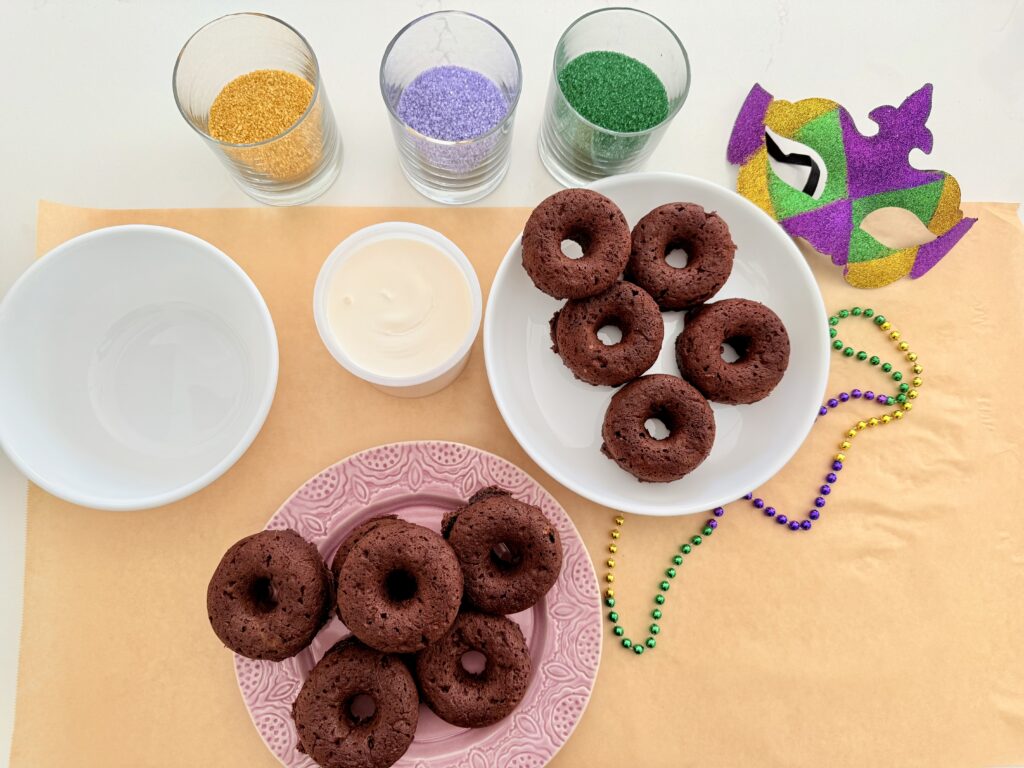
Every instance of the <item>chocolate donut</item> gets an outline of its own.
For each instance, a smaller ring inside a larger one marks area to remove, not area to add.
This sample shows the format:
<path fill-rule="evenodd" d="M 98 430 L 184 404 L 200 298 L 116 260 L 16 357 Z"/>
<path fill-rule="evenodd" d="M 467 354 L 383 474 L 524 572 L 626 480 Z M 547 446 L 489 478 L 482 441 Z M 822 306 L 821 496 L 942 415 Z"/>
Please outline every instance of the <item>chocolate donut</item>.
<path fill-rule="evenodd" d="M 294 703 L 292 711 L 302 751 L 323 768 L 386 768 L 396 762 L 407 750 L 413 739 L 418 719 L 418 698 L 415 683 L 409 670 L 399 658 L 373 650 L 348 637 L 334 645 L 311 670 Z M 364 718 L 353 712 L 353 703 L 359 695 L 369 697 L 375 706 L 372 715 Z"/>
<path fill-rule="evenodd" d="M 664 336 L 664 325 L 658 306 L 646 292 L 631 283 L 619 281 L 601 294 L 583 299 L 571 300 L 551 318 L 553 349 L 578 379 L 594 385 L 618 386 L 639 376 L 652 366 L 659 355 Z M 622 334 L 621 341 L 611 345 L 604 344 L 596 333 L 607 324 L 617 326 Z"/>
<path fill-rule="evenodd" d="M 218 565 L 208 586 L 207 603 L 209 621 L 218 638 L 230 649 L 248 658 L 278 661 L 291 657 L 309 645 L 322 626 L 327 622 L 334 599 L 334 588 L 331 576 L 316 547 L 292 530 L 268 530 L 244 538 L 229 548 Z"/>
<path fill-rule="evenodd" d="M 402 520 L 395 520 L 364 532 L 354 543 L 339 570 L 337 610 L 358 640 L 380 651 L 399 653 L 415 652 L 443 636 L 455 620 L 463 595 L 462 574 L 454 551 L 439 535 L 428 529 Z"/>
<path fill-rule="evenodd" d="M 369 519 L 356 526 L 340 544 L 331 562 L 331 571 L 336 585 L 340 582 L 341 567 L 355 543 L 366 533 L 380 526 L 393 522 L 397 519 L 393 514 Z M 335 608 L 338 618 L 344 622 L 344 618 L 341 614 L 339 607 L 336 602 Z"/>
<path fill-rule="evenodd" d="M 618 280 L 629 258 L 630 232 L 625 217 L 616 205 L 605 196 L 587 189 L 566 189 L 549 196 L 534 209 L 525 226 L 522 238 L 522 264 L 537 288 L 558 299 L 577 299 L 601 293 Z M 584 255 L 574 260 L 563 253 L 561 243 L 566 239 L 573 240 L 581 246 Z"/>
<path fill-rule="evenodd" d="M 509 492 L 497 487 L 488 487 L 477 492 L 464 506 L 446 513 L 442 521 L 442 532 L 454 550 L 462 567 L 465 585 L 465 595 L 469 602 L 481 611 L 496 614 L 512 614 L 529 608 L 545 595 L 557 579 L 562 564 L 562 547 L 558 531 L 537 507 L 515 500 Z"/>
<path fill-rule="evenodd" d="M 725 221 L 714 212 L 708 213 L 700 205 L 679 202 L 660 206 L 643 217 L 634 228 L 632 234 L 632 249 L 626 272 L 627 278 L 644 288 L 664 310 L 684 310 L 705 302 L 715 295 L 730 277 L 736 248 Z M 677 268 L 667 264 L 666 257 L 675 248 L 684 248 L 688 257 L 686 266 Z"/>
<path fill-rule="evenodd" d="M 622 468 L 643 482 L 667 482 L 679 479 L 698 467 L 711 451 L 715 435 L 715 422 L 711 408 L 700 392 L 678 377 L 662 374 L 642 376 L 614 393 L 605 415 L 602 432 L 603 440 L 602 451 Z M 660 420 L 670 432 L 664 439 L 655 439 L 648 432 L 644 423 L 651 418 Z"/>
<path fill-rule="evenodd" d="M 517 624 L 505 617 L 463 611 L 447 635 L 418 654 L 415 663 L 416 678 L 426 704 L 443 720 L 461 727 L 480 727 L 493 724 L 511 713 L 521 701 L 527 689 L 531 667 L 531 660 L 522 632 Z M 463 667 L 462 656 L 472 650 L 485 656 L 485 666 L 481 672 L 474 674 Z"/>
<path fill-rule="evenodd" d="M 711 401 L 732 404 L 750 404 L 767 397 L 781 380 L 787 368 L 790 354 L 790 341 L 784 324 L 772 310 L 760 303 L 743 299 L 728 299 L 704 306 L 687 316 L 683 331 L 676 340 L 676 357 L 682 376 Z M 721 355 L 722 343 L 729 343 L 740 357 L 734 362 L 726 362 Z"/>

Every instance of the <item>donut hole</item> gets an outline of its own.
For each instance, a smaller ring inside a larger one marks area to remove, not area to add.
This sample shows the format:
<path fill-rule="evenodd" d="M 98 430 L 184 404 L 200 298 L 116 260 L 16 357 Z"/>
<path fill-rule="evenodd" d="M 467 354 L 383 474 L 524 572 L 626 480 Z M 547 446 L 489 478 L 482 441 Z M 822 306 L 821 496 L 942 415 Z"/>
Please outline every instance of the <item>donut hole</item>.
<path fill-rule="evenodd" d="M 259 613 L 268 613 L 276 609 L 278 605 L 272 580 L 268 576 L 254 578 L 248 587 L 248 599 L 254 612 Z"/>
<path fill-rule="evenodd" d="M 613 346 L 621 342 L 624 334 L 621 328 L 616 321 L 610 321 L 599 327 L 596 333 L 597 338 L 606 346 Z"/>
<path fill-rule="evenodd" d="M 653 416 L 647 419 L 644 424 L 645 429 L 648 436 L 656 440 L 663 440 L 670 436 L 670 430 L 662 414 L 657 416 Z"/>
<path fill-rule="evenodd" d="M 689 261 L 689 255 L 686 249 L 687 244 L 681 241 L 672 241 L 666 246 L 665 253 L 665 261 L 668 266 L 678 269 L 685 268 Z"/>
<path fill-rule="evenodd" d="M 475 677 L 479 677 L 483 675 L 487 666 L 487 657 L 482 653 L 476 650 L 469 650 L 462 654 L 460 661 L 461 666 L 464 671 L 471 676 Z"/>
<path fill-rule="evenodd" d="M 724 340 L 721 345 L 721 357 L 727 363 L 733 363 L 743 360 L 746 356 L 751 345 L 751 338 L 742 336 L 733 336 Z"/>
<path fill-rule="evenodd" d="M 590 239 L 589 235 L 581 230 L 572 230 L 563 238 L 560 244 L 560 249 L 563 255 L 570 259 L 575 260 L 583 257 L 590 243 Z"/>
<path fill-rule="evenodd" d="M 495 567 L 502 572 L 510 572 L 516 570 L 522 562 L 522 551 L 518 546 L 504 542 L 498 542 L 492 548 L 490 552 L 490 558 Z"/>
<path fill-rule="evenodd" d="M 409 572 L 403 569 L 397 569 L 392 571 L 385 577 L 384 586 L 386 594 L 391 601 L 397 603 L 401 603 L 411 599 L 417 594 L 417 582 L 415 576 Z"/>
<path fill-rule="evenodd" d="M 377 710 L 377 706 L 373 697 L 367 694 L 360 693 L 353 696 L 348 699 L 343 706 L 343 714 L 346 720 L 351 724 L 356 726 L 368 723 L 374 719 Z"/>

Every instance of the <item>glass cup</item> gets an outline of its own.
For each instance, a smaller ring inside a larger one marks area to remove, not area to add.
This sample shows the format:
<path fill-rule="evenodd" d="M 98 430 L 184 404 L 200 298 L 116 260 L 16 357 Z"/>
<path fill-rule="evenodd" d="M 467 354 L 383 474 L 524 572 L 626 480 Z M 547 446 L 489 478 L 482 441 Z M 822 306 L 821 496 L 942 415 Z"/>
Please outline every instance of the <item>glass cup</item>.
<path fill-rule="evenodd" d="M 439 11 L 418 18 L 400 30 L 385 50 L 380 68 L 380 89 L 389 113 L 402 171 L 411 185 L 424 196 L 441 203 L 464 204 L 483 198 L 498 186 L 508 170 L 514 115 L 521 90 L 522 70 L 516 50 L 506 36 L 486 19 L 462 11 Z M 424 135 L 407 124 L 400 115 L 399 104 L 404 89 L 425 70 L 444 65 L 462 66 L 486 76 L 499 88 L 507 104 L 507 112 L 498 125 L 478 136 L 458 141 L 447 141 Z"/>
<path fill-rule="evenodd" d="M 180 113 L 222 161 L 242 190 L 260 202 L 272 205 L 296 205 L 308 202 L 324 193 L 338 176 L 342 158 L 341 143 L 315 54 L 303 36 L 285 22 L 271 16 L 257 13 L 238 13 L 220 17 L 200 28 L 185 44 L 178 56 L 173 75 L 174 96 Z M 313 96 L 304 114 L 289 128 L 275 137 L 251 144 L 238 144 L 217 140 L 208 131 L 210 107 L 225 85 L 243 74 L 265 69 L 282 70 L 298 75 L 313 85 Z"/>
<path fill-rule="evenodd" d="M 564 186 L 582 186 L 597 179 L 638 169 L 646 162 L 687 97 L 690 81 L 690 66 L 685 48 L 672 30 L 655 16 L 633 8 L 604 8 L 583 15 L 564 31 L 555 49 L 552 75 L 538 147 L 541 160 L 551 175 Z M 668 98 L 668 113 L 660 123 L 642 132 L 622 132 L 605 129 L 587 120 L 567 101 L 557 77 L 564 66 L 577 57 L 591 51 L 611 51 L 624 54 L 638 60 L 653 70 L 665 87 Z"/>

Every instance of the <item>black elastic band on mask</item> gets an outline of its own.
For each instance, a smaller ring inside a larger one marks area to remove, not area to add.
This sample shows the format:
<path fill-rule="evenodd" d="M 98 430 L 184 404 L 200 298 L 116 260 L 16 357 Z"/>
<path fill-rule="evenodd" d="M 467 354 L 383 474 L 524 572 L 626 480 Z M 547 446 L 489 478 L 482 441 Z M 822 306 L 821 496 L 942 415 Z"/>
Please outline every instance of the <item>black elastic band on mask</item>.
<path fill-rule="evenodd" d="M 812 196 L 817 188 L 820 177 L 820 169 L 814 159 L 808 155 L 797 153 L 786 154 L 766 131 L 765 136 L 767 150 L 770 157 L 780 163 L 804 166 L 810 169 L 808 178 L 802 190 L 804 194 Z"/>

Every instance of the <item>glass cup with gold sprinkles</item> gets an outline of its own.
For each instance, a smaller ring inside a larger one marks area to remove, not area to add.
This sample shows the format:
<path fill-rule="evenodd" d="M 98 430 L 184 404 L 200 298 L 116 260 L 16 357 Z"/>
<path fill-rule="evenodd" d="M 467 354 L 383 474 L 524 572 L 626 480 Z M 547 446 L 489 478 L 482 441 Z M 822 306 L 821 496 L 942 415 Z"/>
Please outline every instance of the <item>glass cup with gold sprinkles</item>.
<path fill-rule="evenodd" d="M 240 13 L 223 16 L 203 26 L 188 40 L 177 57 L 173 77 L 174 96 L 180 113 L 227 167 L 237 184 L 254 199 L 272 205 L 296 205 L 308 202 L 325 193 L 340 172 L 342 152 L 340 139 L 315 54 L 303 36 L 285 22 L 261 13 Z"/>

